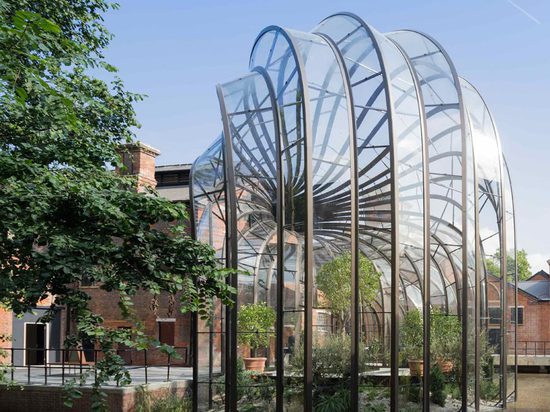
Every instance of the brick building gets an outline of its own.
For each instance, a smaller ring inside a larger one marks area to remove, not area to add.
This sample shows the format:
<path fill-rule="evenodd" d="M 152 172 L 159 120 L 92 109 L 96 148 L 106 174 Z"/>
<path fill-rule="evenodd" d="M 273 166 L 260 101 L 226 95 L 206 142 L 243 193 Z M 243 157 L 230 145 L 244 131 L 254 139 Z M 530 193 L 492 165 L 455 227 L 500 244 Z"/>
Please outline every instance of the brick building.
<path fill-rule="evenodd" d="M 513 284 L 508 287 L 508 312 L 505 317 L 509 322 L 509 349 L 513 349 L 513 338 L 514 327 L 517 327 L 517 341 L 518 355 L 536 356 L 550 356 L 550 274 L 542 270 L 532 275 L 528 280 L 518 282 L 518 304 L 517 323 L 515 319 L 515 314 L 513 309 L 514 295 Z M 489 340 L 496 345 L 498 341 L 498 334 L 501 316 L 500 311 L 500 296 L 498 284 L 500 279 L 491 275 L 488 283 L 489 309 Z"/>
<path fill-rule="evenodd" d="M 62 347 L 67 331 L 75 327 L 62 307 L 55 318 L 46 325 L 37 321 L 50 305 L 50 300 L 37 303 L 34 313 L 29 313 L 19 319 L 10 312 L 0 308 L 0 334 L 11 336 L 12 342 L 0 342 L 0 348 L 14 348 L 13 361 L 16 365 L 39 364 L 61 361 L 59 352 L 52 350 Z M 134 299 L 134 305 L 137 315 L 144 325 L 146 333 L 164 343 L 174 345 L 181 356 L 180 360 L 171 363 L 188 365 L 191 336 L 191 324 L 190 315 L 179 313 L 178 298 L 162 294 L 155 298 L 150 293 L 141 292 Z M 161 152 L 140 142 L 127 146 L 128 150 L 123 154 L 124 172 L 138 177 L 138 190 L 142 190 L 144 186 L 155 187 L 160 195 L 174 202 L 180 202 L 189 205 L 189 180 L 190 164 L 163 166 L 156 166 L 154 161 Z M 90 305 L 91 310 L 103 316 L 106 326 L 116 328 L 132 328 L 132 324 L 121 316 L 117 303 L 118 299 L 116 294 L 103 291 L 96 285 L 83 283 L 78 286 L 91 296 Z M 140 364 L 144 362 L 143 354 L 120 347 L 119 352 L 128 364 Z M 165 363 L 165 355 L 157 351 L 153 350 L 148 353 L 148 363 Z M 93 360 L 93 346 L 83 342 L 84 362 Z M 35 348 L 30 352 L 22 348 Z"/>

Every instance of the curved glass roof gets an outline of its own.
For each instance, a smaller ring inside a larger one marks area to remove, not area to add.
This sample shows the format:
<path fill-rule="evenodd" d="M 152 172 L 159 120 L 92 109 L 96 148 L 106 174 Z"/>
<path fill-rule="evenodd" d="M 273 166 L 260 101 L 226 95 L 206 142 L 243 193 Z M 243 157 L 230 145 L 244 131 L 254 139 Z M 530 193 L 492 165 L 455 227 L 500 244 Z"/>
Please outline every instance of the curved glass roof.
<path fill-rule="evenodd" d="M 402 394 L 419 386 L 425 391 L 415 403 L 428 408 L 428 379 L 411 380 L 402 360 L 407 355 L 405 323 L 412 313 L 420 313 L 421 357 L 425 365 L 433 364 L 431 331 L 435 316 L 454 318 L 459 332 L 459 369 L 460 393 L 456 400 L 456 410 L 485 402 L 503 405 L 515 389 L 515 367 L 509 360 L 511 322 L 506 293 L 499 292 L 500 317 L 492 324 L 490 282 L 500 291 L 514 289 L 516 273 L 505 264 L 509 255 L 515 262 L 514 213 L 511 185 L 493 118 L 478 91 L 458 75 L 453 62 L 440 44 L 424 33 L 403 30 L 382 34 L 351 13 L 339 13 L 326 18 L 309 33 L 272 26 L 261 31 L 252 48 L 248 74 L 217 87 L 224 130 L 207 151 L 195 161 L 192 171 L 193 214 L 196 238 L 212 244 L 223 264 L 241 270 L 227 281 L 237 289 L 236 305 L 228 309 L 217 303 L 213 324 L 197 324 L 196 385 L 209 385 L 208 408 L 215 409 L 216 397 L 211 388 L 216 374 L 225 376 L 225 397 L 219 402 L 234 411 L 239 403 L 236 361 L 245 354 L 239 343 L 239 312 L 243 306 L 264 303 L 278 314 L 273 331 L 255 331 L 273 334 L 273 347 L 265 357 L 274 364 L 272 386 L 277 406 L 282 402 L 284 391 L 292 387 L 303 394 L 304 411 L 315 409 L 321 387 L 328 384 L 313 372 L 317 348 L 328 344 L 332 336 L 347 336 L 350 353 L 350 372 L 341 376 L 339 385 L 350 394 L 351 410 L 361 410 L 360 387 L 368 382 L 359 353 L 378 342 L 387 348 L 388 358 L 376 363 L 380 375 L 386 367 L 390 392 L 388 406 L 395 410 L 412 402 Z M 479 361 L 487 336 L 498 328 L 498 395 L 487 396 L 479 389 L 484 378 Z M 335 261 L 345 271 L 333 288 L 349 291 L 349 298 L 337 306 L 323 276 Z M 298 339 L 303 362 L 297 366 L 285 359 L 291 337 Z M 363 288 L 365 264 L 370 264 L 375 275 L 374 294 Z M 500 259 L 501 274 L 488 274 L 485 261 L 497 255 Z"/>

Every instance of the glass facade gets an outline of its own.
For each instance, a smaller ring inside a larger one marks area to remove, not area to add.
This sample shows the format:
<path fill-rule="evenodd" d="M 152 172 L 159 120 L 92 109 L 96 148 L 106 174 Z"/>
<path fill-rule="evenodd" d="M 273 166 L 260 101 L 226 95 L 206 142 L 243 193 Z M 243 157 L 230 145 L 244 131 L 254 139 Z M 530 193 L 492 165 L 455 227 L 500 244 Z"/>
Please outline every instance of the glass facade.
<path fill-rule="evenodd" d="M 513 190 L 493 119 L 481 96 L 471 84 L 459 77 L 449 56 L 437 41 L 421 33 L 405 30 L 382 34 L 351 13 L 338 13 L 322 21 L 309 33 L 271 26 L 263 30 L 254 43 L 246 76 L 217 86 L 224 131 L 192 167 L 191 187 L 195 237 L 212 245 L 223 265 L 240 271 L 226 280 L 237 289 L 234 306 L 226 307 L 215 301 L 210 322 L 195 319 L 193 403 L 195 410 L 337 411 L 428 410 L 435 404 L 455 411 L 505 406 L 508 398 L 515 396 L 515 335 L 509 307 L 516 307 L 516 276 L 515 257 Z M 497 273 L 490 273 L 485 261 L 500 258 Z"/>

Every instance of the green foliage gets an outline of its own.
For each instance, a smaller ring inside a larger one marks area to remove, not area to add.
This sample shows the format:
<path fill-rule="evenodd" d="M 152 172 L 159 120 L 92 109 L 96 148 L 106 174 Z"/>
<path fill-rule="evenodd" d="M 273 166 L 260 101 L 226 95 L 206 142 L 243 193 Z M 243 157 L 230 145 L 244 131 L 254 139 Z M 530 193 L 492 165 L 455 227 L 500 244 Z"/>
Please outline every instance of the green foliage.
<path fill-rule="evenodd" d="M 418 309 L 412 309 L 407 311 L 403 317 L 400 327 L 400 343 L 402 355 L 408 360 L 419 360 L 423 359 L 423 320 L 421 311 Z"/>
<path fill-rule="evenodd" d="M 527 252 L 523 249 L 516 251 L 517 261 L 518 281 L 527 280 L 531 275 L 531 267 L 527 257 Z M 500 261 L 501 257 L 500 250 L 497 250 L 495 254 L 492 258 L 487 258 L 485 261 L 486 268 L 489 273 L 500 278 Z M 515 273 L 515 268 L 516 262 L 513 256 L 507 254 L 506 258 L 507 264 L 507 274 L 510 275 Z"/>
<path fill-rule="evenodd" d="M 179 396 L 173 392 L 163 396 L 155 396 L 150 393 L 145 385 L 138 387 L 137 391 L 135 411 L 138 412 L 191 412 L 192 408 L 190 397 L 187 395 Z"/>
<path fill-rule="evenodd" d="M 315 412 L 346 412 L 351 410 L 351 406 L 350 389 L 344 389 L 331 394 L 321 395 L 318 401 L 315 406 Z"/>
<path fill-rule="evenodd" d="M 412 376 L 410 380 L 407 384 L 408 394 L 408 401 L 414 403 L 421 403 L 422 401 L 422 382 L 417 378 L 412 378 Z"/>
<path fill-rule="evenodd" d="M 118 293 L 120 313 L 129 319 L 133 317 L 132 296 L 140 289 L 156 294 L 162 291 L 181 295 L 180 308 L 183 312 L 195 311 L 205 318 L 209 316 L 212 299 L 217 296 L 225 303 L 230 303 L 233 290 L 225 284 L 226 271 L 220 270 L 213 249 L 185 235 L 186 212 L 184 207 L 159 197 L 154 191 L 137 193 L 135 179 L 118 175 L 108 168 L 122 165 L 118 147 L 134 139 L 133 131 L 138 125 L 133 106 L 142 96 L 126 91 L 123 82 L 112 74 L 117 70 L 103 59 L 103 52 L 112 37 L 102 24 L 103 14 L 116 5 L 106 0 L 4 0 L 0 5 L 0 172 L 0 304 L 19 315 L 28 312 L 41 300 L 50 295 L 57 297 L 55 303 L 42 320 L 47 321 L 53 317 L 57 306 L 66 306 L 77 327 L 66 342 L 70 348 L 83 339 L 96 343 L 106 354 L 105 360 L 96 365 L 98 378 L 95 391 L 111 376 L 121 383 L 129 381 L 114 347 L 121 343 L 133 347 L 145 347 L 151 343 L 135 317 L 136 330 L 130 332 L 106 328 L 101 317 L 88 309 L 89 295 L 74 286 L 84 279 L 96 283 L 104 290 Z M 154 224 L 162 221 L 175 223 L 171 233 L 164 232 Z M 92 72 L 111 79 L 107 82 L 93 76 Z M 96 409 L 103 408 L 100 403 L 94 403 Z"/>
<path fill-rule="evenodd" d="M 448 394 L 454 399 L 460 399 L 461 395 L 461 393 L 460 388 L 455 379 L 449 379 L 454 377 L 453 376 L 452 374 L 450 377 L 446 375 L 447 381 L 444 391 Z"/>
<path fill-rule="evenodd" d="M 460 361 L 459 357 L 461 345 L 461 323 L 457 316 L 444 313 L 438 309 L 434 308 L 431 312 L 430 327 L 430 334 L 431 344 L 430 349 L 432 356 L 432 362 L 441 359 L 453 361 L 457 365 Z"/>
<path fill-rule="evenodd" d="M 499 399 L 500 395 L 500 388 L 499 383 L 490 378 L 482 378 L 480 381 L 480 398 L 484 400 L 494 400 Z"/>
<path fill-rule="evenodd" d="M 351 252 L 344 252 L 344 253 L 321 266 L 316 275 L 316 283 L 317 287 L 323 294 L 327 302 L 324 302 L 331 310 L 334 315 L 340 318 L 341 322 L 340 329 L 349 319 L 351 315 L 351 298 L 352 294 L 351 285 Z M 367 257 L 360 253 L 359 256 L 359 288 L 361 303 L 363 307 L 367 306 L 376 298 L 379 288 L 379 282 L 380 274 L 376 269 L 374 265 Z"/>
<path fill-rule="evenodd" d="M 431 370 L 430 381 L 431 401 L 440 406 L 444 407 L 446 400 L 447 396 L 445 392 L 445 377 L 439 366 L 435 365 Z"/>
<path fill-rule="evenodd" d="M 365 363 L 368 364 L 380 363 L 383 365 L 389 364 L 390 356 L 389 351 L 387 346 L 384 342 L 382 338 L 375 337 L 370 339 L 367 343 L 366 349 L 364 352 Z"/>
<path fill-rule="evenodd" d="M 344 379 L 350 375 L 351 369 L 351 339 L 349 335 L 328 335 L 314 341 L 312 349 L 312 371 L 315 382 L 320 382 L 337 377 Z M 290 361 L 292 369 L 298 373 L 303 372 L 304 358 L 304 354 L 303 347 L 300 345 L 295 348 L 294 354 Z M 363 351 L 359 353 L 359 363 L 360 371 L 363 371 L 365 355 Z"/>
<path fill-rule="evenodd" d="M 481 374 L 483 378 L 492 379 L 494 375 L 494 360 L 493 355 L 495 352 L 495 348 L 489 343 L 488 338 L 488 334 L 486 330 L 482 330 L 480 334 L 480 364 Z"/>
<path fill-rule="evenodd" d="M 258 410 L 259 405 L 269 405 L 275 395 L 274 381 L 269 377 L 258 372 L 245 370 L 243 360 L 238 357 L 237 364 L 237 394 L 239 405 L 239 411 L 251 411 Z M 215 389 L 220 396 L 224 401 L 225 389 L 225 375 L 221 375 L 216 381 Z"/>
<path fill-rule="evenodd" d="M 268 346 L 271 338 L 274 334 L 274 327 L 276 319 L 276 314 L 273 308 L 269 307 L 264 303 L 258 303 L 256 304 L 242 305 L 238 311 L 238 342 L 249 346 L 254 350 Z"/>
<path fill-rule="evenodd" d="M 458 356 L 459 356 L 461 344 L 461 325 L 457 316 L 444 313 L 438 309 L 434 308 L 431 310 L 430 325 L 430 331 L 432 362 L 441 359 L 459 362 Z M 421 309 L 412 309 L 404 314 L 400 327 L 400 338 L 401 352 L 406 359 L 411 360 L 419 360 L 423 359 L 423 347 L 424 343 L 423 332 L 423 317 Z"/>
<path fill-rule="evenodd" d="M 10 353 L 0 346 L 0 382 L 5 382 L 9 381 L 8 376 L 11 369 L 9 365 L 7 364 L 6 359 L 8 359 L 9 354 Z M 0 334 L 0 344 L 12 341 L 11 336 L 4 334 Z M 1 311 L 1 306 L 0 309 Z"/>

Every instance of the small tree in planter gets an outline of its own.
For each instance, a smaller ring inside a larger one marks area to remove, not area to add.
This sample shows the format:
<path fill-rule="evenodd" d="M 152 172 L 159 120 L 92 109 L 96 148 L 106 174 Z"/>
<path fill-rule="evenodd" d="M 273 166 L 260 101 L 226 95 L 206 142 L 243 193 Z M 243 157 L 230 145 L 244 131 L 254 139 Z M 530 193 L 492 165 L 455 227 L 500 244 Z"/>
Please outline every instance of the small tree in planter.
<path fill-rule="evenodd" d="M 351 275 L 352 257 L 350 251 L 343 253 L 337 257 L 321 266 L 316 275 L 316 284 L 326 300 L 326 307 L 330 308 L 337 321 L 336 328 L 337 332 L 343 334 L 351 318 L 351 299 L 352 295 L 351 282 Z M 364 254 L 359 253 L 359 291 L 362 307 L 365 307 L 374 301 L 379 291 L 379 281 L 380 275 L 373 263 Z"/>
<path fill-rule="evenodd" d="M 251 351 L 251 357 L 247 358 L 243 358 L 246 370 L 254 370 L 263 372 L 267 358 L 263 357 L 256 357 L 256 351 L 260 348 L 266 348 L 269 344 L 274 331 L 274 327 L 276 320 L 275 310 L 264 303 L 255 303 L 257 304 L 242 305 L 238 311 L 238 343 L 249 346 Z"/>
<path fill-rule="evenodd" d="M 432 309 L 431 316 L 431 352 L 435 359 L 434 360 L 443 373 L 450 373 L 454 368 L 457 356 L 460 352 L 461 340 L 461 325 L 457 316 L 444 313 L 438 309 Z"/>
<path fill-rule="evenodd" d="M 400 337 L 401 351 L 408 362 L 411 376 L 423 376 L 423 320 L 421 311 L 418 309 L 413 309 L 405 313 L 400 328 Z"/>

